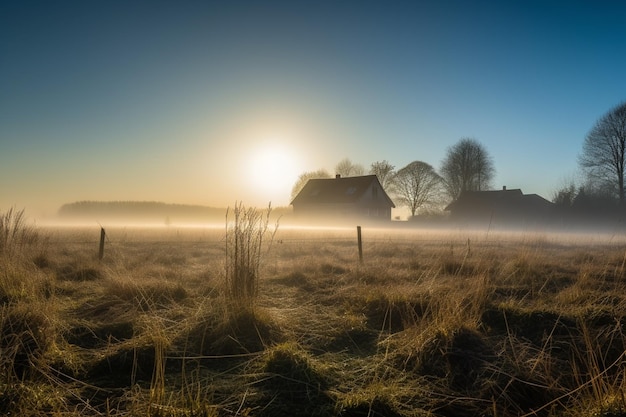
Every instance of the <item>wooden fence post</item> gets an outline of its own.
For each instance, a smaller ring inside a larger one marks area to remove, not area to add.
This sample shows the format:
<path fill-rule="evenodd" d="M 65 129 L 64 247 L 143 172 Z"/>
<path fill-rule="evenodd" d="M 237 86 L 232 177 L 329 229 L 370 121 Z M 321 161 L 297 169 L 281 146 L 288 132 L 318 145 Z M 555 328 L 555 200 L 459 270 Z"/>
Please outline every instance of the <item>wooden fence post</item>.
<path fill-rule="evenodd" d="M 358 245 L 359 257 L 359 261 L 362 265 L 363 261 L 363 256 L 362 243 L 361 230 L 361 226 L 357 226 L 357 233 Z"/>
<path fill-rule="evenodd" d="M 102 260 L 104 255 L 104 251 L 105 235 L 105 230 L 102 226 L 101 228 L 100 236 L 99 253 L 99 260 Z"/>

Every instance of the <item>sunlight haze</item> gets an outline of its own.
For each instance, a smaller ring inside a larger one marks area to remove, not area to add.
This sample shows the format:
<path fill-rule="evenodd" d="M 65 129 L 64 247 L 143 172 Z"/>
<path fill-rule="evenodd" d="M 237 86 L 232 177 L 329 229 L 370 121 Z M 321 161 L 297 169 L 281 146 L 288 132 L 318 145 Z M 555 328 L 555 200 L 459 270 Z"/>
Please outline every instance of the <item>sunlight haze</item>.
<path fill-rule="evenodd" d="M 577 159 L 586 133 L 606 111 L 626 99 L 626 45 L 626 7 L 616 2 L 380 2 L 164 2 L 4 1 L 0 11 L 0 211 L 14 205 L 37 217 L 52 217 L 61 205 L 77 201 L 146 201 L 226 207 L 240 201 L 259 206 L 288 206 L 292 187 L 299 174 L 325 168 L 332 176 L 336 163 L 346 157 L 368 170 L 372 162 L 387 160 L 398 169 L 416 160 L 425 161 L 438 170 L 448 148 L 464 137 L 472 137 L 484 145 L 493 159 L 496 173 L 492 186 L 516 188 L 551 199 L 553 191 L 567 178 L 577 175 Z"/>
<path fill-rule="evenodd" d="M 249 159 L 245 165 L 244 169 L 259 198 L 269 197 L 269 201 L 284 201 L 284 190 L 290 189 L 298 178 L 300 166 L 299 159 L 295 153 L 282 145 L 269 142 L 259 147 L 251 146 L 251 153 Z"/>

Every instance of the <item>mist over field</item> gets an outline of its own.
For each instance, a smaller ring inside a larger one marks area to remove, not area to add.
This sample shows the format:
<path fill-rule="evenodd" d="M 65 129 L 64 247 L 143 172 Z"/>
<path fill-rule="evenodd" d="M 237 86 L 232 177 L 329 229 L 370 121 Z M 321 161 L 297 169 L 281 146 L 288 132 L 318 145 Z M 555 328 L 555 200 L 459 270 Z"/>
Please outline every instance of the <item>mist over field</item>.
<path fill-rule="evenodd" d="M 552 234 L 568 233 L 572 234 L 583 233 L 618 236 L 626 233 L 626 219 L 619 212 L 615 213 L 605 209 L 600 215 L 592 211 L 556 210 L 548 216 L 530 219 L 496 215 L 488 212 L 473 219 L 458 219 L 450 218 L 449 214 L 432 216 L 417 216 L 408 220 L 392 219 L 381 221 L 356 217 L 339 218 L 331 216 L 318 216 L 311 218 L 294 216 L 293 207 L 270 207 L 272 221 L 279 224 L 280 229 L 291 228 L 307 229 L 340 227 L 352 230 L 359 225 L 376 230 L 401 231 L 406 228 L 407 233 L 414 233 L 420 230 L 425 233 L 429 230 L 456 231 L 506 232 Z M 86 201 L 66 204 L 60 207 L 55 217 L 46 219 L 31 219 L 42 225 L 66 225 L 132 227 L 136 226 L 151 227 L 211 227 L 223 228 L 226 223 L 226 215 L 235 205 L 223 208 L 154 202 L 113 202 Z M 268 207 L 257 210 L 266 211 Z M 25 210 L 27 218 L 29 210 Z"/>

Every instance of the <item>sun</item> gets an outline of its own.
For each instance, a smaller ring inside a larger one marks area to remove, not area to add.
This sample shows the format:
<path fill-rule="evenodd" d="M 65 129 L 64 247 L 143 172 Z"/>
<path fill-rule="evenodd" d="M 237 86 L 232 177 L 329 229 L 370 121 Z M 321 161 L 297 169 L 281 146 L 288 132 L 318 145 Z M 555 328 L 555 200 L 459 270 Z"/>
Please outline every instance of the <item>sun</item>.
<path fill-rule="evenodd" d="M 249 158 L 247 173 L 250 182 L 254 189 L 254 193 L 260 198 L 264 198 L 268 201 L 271 201 L 273 205 L 285 205 L 289 203 L 290 192 L 299 174 L 298 158 L 295 152 L 290 148 L 284 145 L 277 143 L 270 143 L 259 146 L 252 151 Z"/>

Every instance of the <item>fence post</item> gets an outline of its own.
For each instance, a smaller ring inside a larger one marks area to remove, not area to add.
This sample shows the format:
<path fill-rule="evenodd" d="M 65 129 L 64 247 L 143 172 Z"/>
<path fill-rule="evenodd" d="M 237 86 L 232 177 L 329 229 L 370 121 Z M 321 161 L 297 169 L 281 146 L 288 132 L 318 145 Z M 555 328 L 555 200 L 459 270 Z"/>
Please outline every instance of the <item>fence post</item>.
<path fill-rule="evenodd" d="M 101 228 L 100 237 L 99 252 L 99 256 L 98 254 L 99 260 L 101 260 L 103 259 L 104 252 L 105 234 L 105 230 L 102 226 Z"/>
<path fill-rule="evenodd" d="M 362 265 L 363 261 L 362 240 L 361 233 L 361 226 L 357 226 L 357 233 L 358 245 L 359 257 L 359 261 Z"/>

